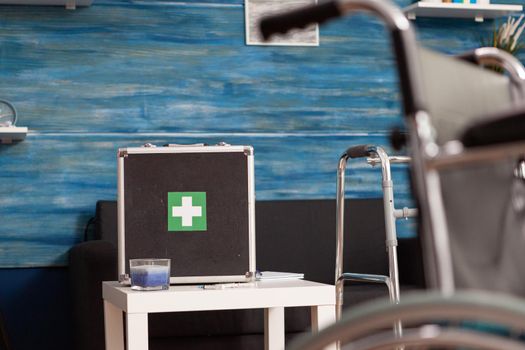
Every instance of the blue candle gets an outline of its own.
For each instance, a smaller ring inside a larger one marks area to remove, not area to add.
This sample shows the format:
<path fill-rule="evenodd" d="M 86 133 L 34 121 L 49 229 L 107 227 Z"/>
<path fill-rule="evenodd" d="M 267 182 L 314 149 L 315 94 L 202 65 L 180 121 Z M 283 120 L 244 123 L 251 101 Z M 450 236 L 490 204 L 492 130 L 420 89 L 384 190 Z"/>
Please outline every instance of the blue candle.
<path fill-rule="evenodd" d="M 143 290 L 164 289 L 169 289 L 169 276 L 170 278 L 169 266 L 153 265 L 138 265 L 130 267 L 131 283 L 133 289 Z"/>

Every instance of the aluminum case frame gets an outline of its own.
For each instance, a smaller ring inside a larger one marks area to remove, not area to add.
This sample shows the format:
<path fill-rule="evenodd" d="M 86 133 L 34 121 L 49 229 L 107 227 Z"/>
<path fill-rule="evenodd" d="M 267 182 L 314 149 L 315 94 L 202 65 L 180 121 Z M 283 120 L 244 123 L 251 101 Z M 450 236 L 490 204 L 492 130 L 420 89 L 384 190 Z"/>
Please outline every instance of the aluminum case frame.
<path fill-rule="evenodd" d="M 243 275 L 198 276 L 192 276 L 170 277 L 170 284 L 212 283 L 235 282 L 247 282 L 255 280 L 256 274 L 255 226 L 255 191 L 254 168 L 254 151 L 252 146 L 242 145 L 230 145 L 222 142 L 216 145 L 206 145 L 202 144 L 192 145 L 170 145 L 162 147 L 157 147 L 151 144 L 146 144 L 141 147 L 135 147 L 119 148 L 117 155 L 117 186 L 118 196 L 117 200 L 118 222 L 118 281 L 123 284 L 130 284 L 130 278 L 126 271 L 125 234 L 125 208 L 124 201 L 125 197 L 124 188 L 124 161 L 127 156 L 132 154 L 187 153 L 213 153 L 236 152 L 244 153 L 247 157 L 248 189 L 248 246 L 249 262 L 248 271 Z"/>

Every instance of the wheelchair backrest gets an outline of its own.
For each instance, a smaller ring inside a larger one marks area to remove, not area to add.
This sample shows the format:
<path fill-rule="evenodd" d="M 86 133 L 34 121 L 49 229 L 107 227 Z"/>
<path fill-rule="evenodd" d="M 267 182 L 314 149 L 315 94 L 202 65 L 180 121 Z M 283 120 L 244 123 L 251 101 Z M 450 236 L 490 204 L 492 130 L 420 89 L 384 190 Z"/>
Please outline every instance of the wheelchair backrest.
<path fill-rule="evenodd" d="M 487 163 L 467 164 L 437 171 L 440 189 L 432 188 L 428 189 L 426 198 L 440 194 L 445 218 L 455 284 L 456 288 L 500 291 L 525 297 L 525 286 L 522 282 L 525 275 L 525 254 L 521 253 L 525 250 L 525 206 L 522 202 L 525 194 L 525 184 L 514 176 L 516 159 L 504 157 Z M 421 65 L 421 76 L 430 120 L 435 132 L 435 141 L 440 147 L 453 140 L 460 140 L 464 131 L 470 126 L 509 110 L 515 106 L 515 86 L 509 77 L 461 59 L 421 49 L 419 53 Z M 438 233 L 423 227 L 420 231 L 424 240 L 433 240 Z M 437 272 L 431 267 L 425 270 L 430 274 Z M 433 255 L 425 263 L 434 264 Z M 431 275 L 428 281 L 437 281 Z"/>
<path fill-rule="evenodd" d="M 438 144 L 442 145 L 451 140 L 458 140 L 463 130 L 469 125 L 484 118 L 488 115 L 500 112 L 512 106 L 511 83 L 508 77 L 504 75 L 458 58 L 441 54 L 425 49 L 420 49 L 419 54 L 422 67 L 422 80 L 425 91 L 427 107 L 436 133 L 436 140 Z"/>

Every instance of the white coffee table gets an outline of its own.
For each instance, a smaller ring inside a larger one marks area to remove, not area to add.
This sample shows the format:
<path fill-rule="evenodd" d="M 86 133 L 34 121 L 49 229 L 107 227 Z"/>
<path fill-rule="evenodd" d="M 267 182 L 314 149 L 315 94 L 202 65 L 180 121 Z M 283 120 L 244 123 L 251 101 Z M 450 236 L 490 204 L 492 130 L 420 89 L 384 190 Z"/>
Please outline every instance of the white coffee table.
<path fill-rule="evenodd" d="M 310 306 L 312 330 L 317 331 L 335 322 L 335 286 L 303 280 L 282 280 L 280 281 L 258 281 L 247 287 L 239 287 L 210 290 L 201 288 L 197 286 L 171 286 L 169 290 L 164 291 L 144 292 L 134 291 L 129 287 L 122 286 L 117 282 L 103 282 L 103 289 L 105 328 L 106 350 L 124 350 L 124 334 L 127 338 L 127 350 L 148 350 L 148 313 L 196 311 L 235 309 L 247 309 L 264 308 L 265 328 L 265 350 L 283 350 L 285 343 L 284 314 L 284 307 Z M 126 312 L 126 333 L 123 328 L 123 312 Z M 329 348 L 336 349 L 335 344 Z"/>

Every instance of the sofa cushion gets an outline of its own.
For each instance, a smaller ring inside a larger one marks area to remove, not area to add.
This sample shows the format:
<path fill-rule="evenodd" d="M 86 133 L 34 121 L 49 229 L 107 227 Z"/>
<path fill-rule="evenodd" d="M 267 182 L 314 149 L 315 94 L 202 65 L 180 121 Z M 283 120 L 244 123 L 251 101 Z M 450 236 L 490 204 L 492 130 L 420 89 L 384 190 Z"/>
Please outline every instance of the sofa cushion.
<path fill-rule="evenodd" d="M 335 200 L 282 200 L 280 201 L 256 201 L 256 253 L 257 269 L 262 270 L 300 272 L 305 273 L 305 278 L 314 281 L 333 284 L 335 269 L 335 247 L 336 243 L 335 230 Z M 345 201 L 345 227 L 344 268 L 345 272 L 354 272 L 380 274 L 388 273 L 388 263 L 385 247 L 385 230 L 382 199 L 360 199 Z M 98 201 L 95 221 L 96 237 L 117 244 L 117 209 L 115 201 Z"/>
<path fill-rule="evenodd" d="M 74 330 L 74 350 L 86 350 L 103 349 L 104 341 L 104 333 L 102 291 L 101 281 L 114 280 L 117 273 L 117 247 L 112 243 L 105 241 L 88 241 L 76 245 L 69 251 L 69 281 L 72 299 Z"/>
<path fill-rule="evenodd" d="M 335 268 L 336 228 L 336 206 L 334 200 L 285 200 L 283 201 L 259 201 L 256 205 L 256 234 L 257 266 L 259 270 L 303 272 L 306 279 L 334 285 Z M 377 274 L 388 274 L 388 262 L 385 247 L 385 230 L 382 199 L 361 199 L 345 201 L 345 218 L 344 271 Z"/>
<path fill-rule="evenodd" d="M 94 224 L 95 226 L 94 238 L 110 242 L 117 246 L 118 246 L 118 231 L 117 208 L 117 202 L 113 200 L 101 200 L 96 203 L 96 211 Z"/>

